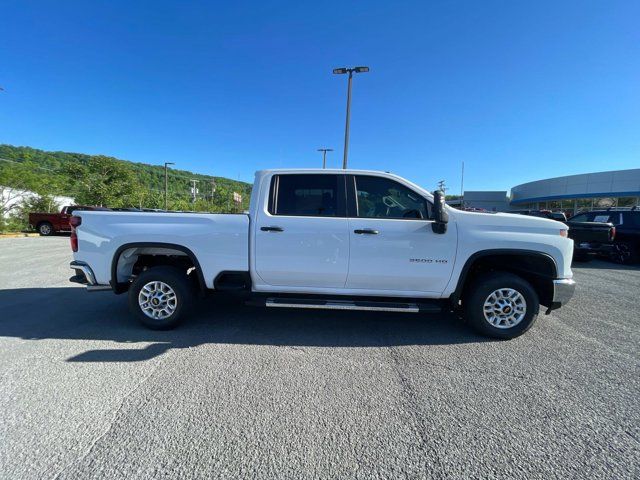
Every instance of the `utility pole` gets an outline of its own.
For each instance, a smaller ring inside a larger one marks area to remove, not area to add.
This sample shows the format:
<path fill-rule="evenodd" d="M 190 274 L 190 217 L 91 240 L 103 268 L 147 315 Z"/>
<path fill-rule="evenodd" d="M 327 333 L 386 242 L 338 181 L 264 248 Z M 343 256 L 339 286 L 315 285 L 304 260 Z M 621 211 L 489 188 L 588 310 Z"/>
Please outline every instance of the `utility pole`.
<path fill-rule="evenodd" d="M 216 190 L 216 183 L 215 178 L 213 178 L 210 180 L 211 188 L 211 198 L 213 201 L 213 197 Z"/>
<path fill-rule="evenodd" d="M 192 196 L 192 203 L 196 203 L 195 202 L 197 199 L 197 187 L 196 185 L 199 181 L 196 179 L 191 179 L 190 181 L 192 184 L 191 190 Z"/>
<path fill-rule="evenodd" d="M 349 139 L 350 117 L 350 110 L 353 73 L 364 73 L 369 72 L 369 67 L 363 66 L 358 67 L 348 68 L 337 68 L 332 70 L 334 74 L 348 74 L 347 108 L 346 111 L 345 137 L 343 159 L 343 169 L 347 168 L 348 147 Z"/>
<path fill-rule="evenodd" d="M 332 152 L 333 150 L 334 149 L 326 148 L 320 148 L 316 150 L 323 153 L 323 164 L 322 168 L 325 169 L 326 167 L 326 156 L 327 152 Z"/>
<path fill-rule="evenodd" d="M 464 183 L 464 161 L 462 161 L 462 166 L 461 181 L 460 200 L 460 204 L 461 208 L 464 208 L 464 191 L 463 187 Z"/>
<path fill-rule="evenodd" d="M 164 197 L 165 211 L 168 210 L 168 165 L 173 165 L 176 163 L 172 162 L 165 162 L 164 165 L 165 180 Z"/>

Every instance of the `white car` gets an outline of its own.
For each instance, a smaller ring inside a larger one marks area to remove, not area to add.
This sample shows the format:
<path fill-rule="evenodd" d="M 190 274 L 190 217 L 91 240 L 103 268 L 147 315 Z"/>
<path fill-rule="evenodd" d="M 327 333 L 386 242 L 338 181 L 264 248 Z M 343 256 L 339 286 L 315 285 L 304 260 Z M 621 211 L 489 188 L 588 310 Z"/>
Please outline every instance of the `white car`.
<path fill-rule="evenodd" d="M 145 325 L 157 329 L 174 327 L 199 295 L 208 292 L 242 292 L 249 301 L 271 307 L 378 310 L 412 312 L 461 309 L 472 326 L 485 335 L 510 339 L 530 329 L 542 304 L 549 312 L 571 299 L 575 286 L 570 268 L 574 243 L 567 236 L 567 225 L 553 220 L 519 215 L 464 212 L 446 206 L 441 192 L 431 193 L 396 175 L 377 171 L 292 169 L 257 171 L 248 214 L 220 214 L 81 211 L 73 219 L 72 245 L 76 275 L 70 280 L 86 284 L 89 290 L 111 289 L 116 293 L 128 292 L 131 309 Z"/>

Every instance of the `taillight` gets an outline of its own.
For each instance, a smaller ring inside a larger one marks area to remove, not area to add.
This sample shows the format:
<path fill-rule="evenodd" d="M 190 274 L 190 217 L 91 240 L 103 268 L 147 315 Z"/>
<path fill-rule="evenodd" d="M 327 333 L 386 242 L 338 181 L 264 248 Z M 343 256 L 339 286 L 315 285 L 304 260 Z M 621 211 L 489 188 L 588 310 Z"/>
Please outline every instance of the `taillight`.
<path fill-rule="evenodd" d="M 76 231 L 76 227 L 80 226 L 82 222 L 81 217 L 77 216 L 72 216 L 69 221 L 71 228 L 71 234 L 70 239 L 71 247 L 73 252 L 78 252 L 78 239 Z"/>
<path fill-rule="evenodd" d="M 613 241 L 615 239 L 616 233 L 616 226 L 612 227 L 610 237 L 610 241 Z"/>

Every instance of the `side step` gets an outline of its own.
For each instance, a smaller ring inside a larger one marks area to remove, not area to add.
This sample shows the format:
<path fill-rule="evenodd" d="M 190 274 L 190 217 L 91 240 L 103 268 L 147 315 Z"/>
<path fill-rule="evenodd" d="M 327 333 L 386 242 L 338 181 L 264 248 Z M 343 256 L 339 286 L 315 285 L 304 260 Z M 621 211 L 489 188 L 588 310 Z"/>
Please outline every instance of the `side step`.
<path fill-rule="evenodd" d="M 440 306 L 427 303 L 410 303 L 396 302 L 353 300 L 324 299 L 284 298 L 272 298 L 265 299 L 265 307 L 316 309 L 373 311 L 418 313 L 422 311 L 433 312 L 441 312 Z"/>

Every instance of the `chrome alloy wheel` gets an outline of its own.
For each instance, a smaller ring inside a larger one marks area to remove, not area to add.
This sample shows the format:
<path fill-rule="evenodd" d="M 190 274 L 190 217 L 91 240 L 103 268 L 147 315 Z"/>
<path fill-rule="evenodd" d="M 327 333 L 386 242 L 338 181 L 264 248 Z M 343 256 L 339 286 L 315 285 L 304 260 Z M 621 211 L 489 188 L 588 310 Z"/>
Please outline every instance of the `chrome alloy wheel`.
<path fill-rule="evenodd" d="M 39 232 L 44 235 L 48 235 L 51 233 L 52 229 L 50 225 L 48 224 L 44 224 L 39 227 Z"/>
<path fill-rule="evenodd" d="M 167 284 L 161 281 L 151 281 L 143 286 L 138 295 L 138 303 L 142 311 L 149 317 L 153 319 L 162 320 L 166 319 L 174 313 L 177 307 L 177 297 L 175 291 Z"/>
<path fill-rule="evenodd" d="M 516 290 L 509 288 L 502 288 L 494 291 L 485 300 L 483 309 L 485 318 L 489 324 L 497 328 L 502 329 L 512 328 L 520 323 L 524 318 L 526 314 L 526 301 L 523 295 Z"/>

